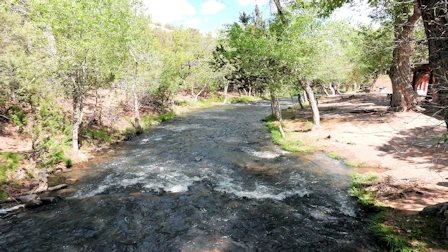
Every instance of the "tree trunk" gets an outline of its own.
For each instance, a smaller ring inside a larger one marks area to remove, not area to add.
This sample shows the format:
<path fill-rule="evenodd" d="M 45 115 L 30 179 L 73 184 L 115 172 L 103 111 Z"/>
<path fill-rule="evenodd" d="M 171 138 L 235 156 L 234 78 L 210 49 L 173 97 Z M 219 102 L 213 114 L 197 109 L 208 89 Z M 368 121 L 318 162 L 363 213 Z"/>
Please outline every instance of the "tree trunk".
<path fill-rule="evenodd" d="M 136 57 L 134 53 L 133 54 L 131 50 L 131 55 L 132 55 L 134 59 L 135 65 L 134 79 L 132 85 L 133 107 L 134 111 L 134 125 L 136 132 L 136 134 L 140 134 L 143 132 L 141 126 L 139 122 L 140 118 L 139 111 L 139 103 L 138 98 L 137 91 L 138 71 L 138 62 Z"/>
<path fill-rule="evenodd" d="M 375 73 L 373 80 L 370 86 L 369 92 L 372 93 L 373 93 L 375 86 L 374 86 L 379 77 L 379 73 Z"/>
<path fill-rule="evenodd" d="M 278 121 L 277 125 L 282 136 L 282 138 L 285 138 L 285 134 L 282 127 L 282 117 L 280 107 L 280 105 L 277 98 L 275 90 L 270 89 L 272 90 L 270 91 L 271 95 L 271 105 L 274 116 L 276 121 Z"/>
<path fill-rule="evenodd" d="M 277 96 L 275 91 L 271 90 L 271 102 L 273 113 L 274 116 L 277 121 L 281 122 L 282 121 L 281 110 L 280 112 L 280 107 Z"/>
<path fill-rule="evenodd" d="M 319 129 L 320 127 L 320 118 L 319 111 L 317 105 L 316 98 L 315 100 L 314 94 L 309 82 L 305 81 L 304 82 L 300 82 L 302 83 L 302 87 L 305 91 L 309 99 L 310 106 L 311 106 L 313 118 L 314 129 Z"/>
<path fill-rule="evenodd" d="M 394 56 L 394 63 L 390 69 L 389 75 L 391 79 L 393 90 L 392 101 L 391 106 L 394 111 L 408 111 L 417 107 L 417 97 L 410 80 L 410 59 L 412 51 L 412 46 L 411 41 L 415 23 L 417 22 L 421 15 L 416 2 L 414 2 L 413 14 L 406 20 L 405 24 L 399 21 L 397 21 L 395 29 L 395 46 L 393 54 Z"/>
<path fill-rule="evenodd" d="M 73 119 L 72 140 L 72 144 L 73 154 L 76 154 L 79 150 L 79 134 L 80 126 L 82 122 L 83 118 L 83 99 L 82 94 L 75 94 L 75 97 L 73 97 L 73 111 L 74 111 L 73 115 Z"/>
<path fill-rule="evenodd" d="M 436 101 L 439 103 L 444 110 L 442 113 L 448 128 L 448 27 L 447 29 L 448 21 L 448 0 L 419 0 L 419 6 L 421 10 L 428 42 L 429 56 L 429 61 L 435 80 L 434 87 L 438 97 Z"/>
<path fill-rule="evenodd" d="M 307 93 L 306 93 L 304 89 L 304 94 L 303 95 L 304 101 L 305 103 L 309 103 L 309 101 Z"/>
<path fill-rule="evenodd" d="M 142 129 L 140 124 L 139 122 L 140 118 L 139 111 L 139 104 L 138 97 L 136 89 L 136 81 L 135 79 L 132 85 L 133 106 L 134 112 L 134 126 L 136 130 L 137 135 L 138 134 L 142 133 Z"/>
<path fill-rule="evenodd" d="M 334 95 L 335 97 L 335 89 L 333 88 L 333 84 L 331 83 L 329 83 L 329 87 L 331 91 L 333 97 Z"/>
<path fill-rule="evenodd" d="M 224 88 L 224 98 L 225 96 L 223 103 L 226 104 L 228 100 L 228 92 L 229 82 L 225 77 L 224 80 L 225 83 Z"/>
<path fill-rule="evenodd" d="M 322 89 L 327 97 L 328 95 L 329 97 L 329 94 L 326 89 L 325 86 L 322 85 Z"/>

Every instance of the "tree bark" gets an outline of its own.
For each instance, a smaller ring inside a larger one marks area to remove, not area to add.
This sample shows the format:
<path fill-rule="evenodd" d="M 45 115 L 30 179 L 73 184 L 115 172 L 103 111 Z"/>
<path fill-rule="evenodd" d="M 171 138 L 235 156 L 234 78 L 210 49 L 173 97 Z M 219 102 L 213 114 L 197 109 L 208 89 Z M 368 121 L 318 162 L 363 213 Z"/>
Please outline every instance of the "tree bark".
<path fill-rule="evenodd" d="M 317 105 L 316 99 L 315 99 L 313 91 L 309 82 L 307 81 L 303 81 L 305 82 L 299 82 L 302 83 L 302 87 L 306 93 L 309 99 L 309 103 L 312 110 L 313 119 L 314 129 L 319 129 L 320 127 L 320 118 L 319 111 Z"/>
<path fill-rule="evenodd" d="M 444 109 L 443 113 L 444 119 L 448 128 L 448 0 L 419 0 L 419 6 L 421 11 L 428 43 L 429 55 L 429 61 L 435 80 L 434 87 L 437 94 L 436 102 Z"/>
<path fill-rule="evenodd" d="M 225 96 L 223 103 L 226 104 L 228 100 L 228 92 L 229 82 L 224 76 L 224 98 Z"/>
<path fill-rule="evenodd" d="M 134 79 L 132 83 L 132 92 L 133 100 L 134 120 L 134 125 L 136 132 L 136 134 L 140 134 L 143 132 L 141 126 L 139 122 L 140 118 L 139 111 L 139 104 L 137 92 L 138 72 L 138 61 L 136 56 L 131 49 L 130 53 L 133 57 L 135 65 Z"/>
<path fill-rule="evenodd" d="M 277 125 L 280 133 L 281 133 L 282 138 L 285 138 L 285 134 L 283 129 L 282 126 L 282 118 L 280 106 L 275 90 L 271 89 L 270 94 L 271 92 L 271 103 L 272 111 L 276 121 L 277 121 Z"/>
<path fill-rule="evenodd" d="M 280 107 L 277 96 L 276 97 L 276 92 L 273 90 L 270 91 L 271 95 L 271 102 L 273 114 L 276 120 L 280 122 L 282 122 L 282 118 L 281 114 Z"/>
<path fill-rule="evenodd" d="M 416 108 L 417 104 L 417 97 L 410 80 L 410 59 L 412 51 L 412 46 L 411 41 L 415 23 L 417 22 L 421 15 L 417 2 L 414 2 L 413 14 L 406 20 L 405 24 L 401 24 L 398 20 L 395 26 L 395 47 L 393 53 L 395 61 L 393 65 L 391 66 L 389 74 L 392 83 L 393 91 L 391 107 L 394 111 L 408 111 Z"/>
<path fill-rule="evenodd" d="M 332 93 L 332 96 L 335 96 L 335 89 L 333 88 L 333 84 L 331 83 L 329 83 L 329 87 Z"/>
<path fill-rule="evenodd" d="M 80 126 L 82 122 L 83 118 L 83 98 L 81 94 L 75 94 L 75 97 L 73 97 L 73 109 L 74 113 L 73 115 L 73 119 L 72 142 L 73 146 L 72 147 L 73 153 L 76 154 L 79 150 L 79 134 Z"/>

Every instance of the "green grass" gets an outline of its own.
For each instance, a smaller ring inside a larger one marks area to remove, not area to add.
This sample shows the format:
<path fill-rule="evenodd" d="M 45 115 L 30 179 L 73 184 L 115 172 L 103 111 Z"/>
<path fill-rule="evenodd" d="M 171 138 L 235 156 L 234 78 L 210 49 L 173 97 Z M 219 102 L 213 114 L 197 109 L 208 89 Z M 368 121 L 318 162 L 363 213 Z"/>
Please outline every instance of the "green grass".
<path fill-rule="evenodd" d="M 261 98 L 260 97 L 250 96 L 244 96 L 240 97 L 235 97 L 230 99 L 230 103 L 241 103 L 256 102 L 261 100 Z"/>
<path fill-rule="evenodd" d="M 328 153 L 328 156 L 333 159 L 338 160 L 342 159 L 342 157 L 337 154 L 333 152 L 329 152 L 331 153 Z"/>
<path fill-rule="evenodd" d="M 272 120 L 272 115 L 269 115 L 271 116 L 267 116 L 264 120 L 266 126 L 271 133 L 272 139 L 274 143 L 278 145 L 283 149 L 291 152 L 310 153 L 315 151 L 313 147 L 305 146 L 303 142 L 299 140 L 292 139 L 287 136 L 283 139 L 277 125 L 277 122 L 273 121 Z"/>
<path fill-rule="evenodd" d="M 341 160 L 343 159 L 345 165 L 349 167 L 357 168 L 361 168 L 365 166 L 366 164 L 365 162 L 361 162 L 359 163 L 353 162 L 349 160 L 345 159 L 341 156 L 338 154 L 334 152 L 327 153 L 329 157 L 335 160 Z"/>
<path fill-rule="evenodd" d="M 365 166 L 366 164 L 367 163 L 363 162 L 358 163 L 347 160 L 344 160 L 344 164 L 349 167 L 357 168 L 361 168 Z"/>
<path fill-rule="evenodd" d="M 23 158 L 20 154 L 9 152 L 6 152 L 2 153 L 1 158 L 2 162 L 0 164 L 0 184 L 2 184 L 6 182 L 6 174 L 8 170 L 15 170 L 19 165 L 20 160 L 24 159 Z"/>
<path fill-rule="evenodd" d="M 8 196 L 7 192 L 5 191 L 0 191 L 0 200 L 5 200 Z"/>
<path fill-rule="evenodd" d="M 385 220 L 385 217 L 387 213 L 386 211 L 380 211 L 371 221 L 370 228 L 373 234 L 381 245 L 385 247 L 389 251 L 393 252 L 397 251 L 404 252 L 409 252 L 420 251 L 424 250 L 424 244 L 419 244 L 419 246 L 412 246 L 411 243 L 413 239 L 410 240 L 409 238 L 395 233 L 392 229 L 384 224 Z"/>
<path fill-rule="evenodd" d="M 416 239 L 421 238 L 423 231 L 419 228 L 414 228 L 408 236 L 402 235 L 396 232 L 390 227 L 384 224 L 385 222 L 385 217 L 387 216 L 389 209 L 377 203 L 376 198 L 376 193 L 372 191 L 366 190 L 366 187 L 377 181 L 377 176 L 370 174 L 362 175 L 354 172 L 351 176 L 351 185 L 350 194 L 358 199 L 359 204 L 366 210 L 376 212 L 376 214 L 370 221 L 369 228 L 373 235 L 384 250 L 393 252 L 400 251 L 408 252 L 415 251 L 424 251 L 426 245 L 425 243 L 416 241 Z"/>

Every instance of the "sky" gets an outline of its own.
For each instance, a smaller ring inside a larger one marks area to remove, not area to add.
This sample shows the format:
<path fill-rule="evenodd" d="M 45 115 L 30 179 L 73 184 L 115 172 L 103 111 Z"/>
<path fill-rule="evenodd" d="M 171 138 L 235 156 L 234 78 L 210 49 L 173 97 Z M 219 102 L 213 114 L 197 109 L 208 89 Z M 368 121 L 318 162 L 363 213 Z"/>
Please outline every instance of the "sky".
<path fill-rule="evenodd" d="M 222 24 L 230 24 L 238 21 L 239 14 L 243 12 L 250 14 L 252 13 L 256 4 L 257 4 L 264 15 L 268 16 L 271 12 L 271 7 L 268 0 L 143 0 L 147 12 L 151 15 L 153 22 L 159 22 L 163 24 L 172 24 L 178 26 L 182 25 L 189 28 L 195 28 L 202 32 L 214 32 L 218 29 L 222 28 Z M 360 22 L 364 23 L 369 22 L 366 12 L 366 5 L 360 5 L 353 7 L 346 6 L 332 15 L 332 19 L 348 19 L 355 23 Z"/>
<path fill-rule="evenodd" d="M 217 29 L 221 28 L 223 24 L 230 24 L 238 21 L 239 14 L 243 12 L 252 13 L 256 4 L 258 4 L 262 12 L 268 15 L 270 12 L 269 0 L 143 0 L 146 10 L 151 16 L 154 22 L 159 22 L 163 24 L 167 23 L 177 25 L 175 26 L 183 25 L 184 27 L 195 28 L 203 32 L 213 32 Z"/>

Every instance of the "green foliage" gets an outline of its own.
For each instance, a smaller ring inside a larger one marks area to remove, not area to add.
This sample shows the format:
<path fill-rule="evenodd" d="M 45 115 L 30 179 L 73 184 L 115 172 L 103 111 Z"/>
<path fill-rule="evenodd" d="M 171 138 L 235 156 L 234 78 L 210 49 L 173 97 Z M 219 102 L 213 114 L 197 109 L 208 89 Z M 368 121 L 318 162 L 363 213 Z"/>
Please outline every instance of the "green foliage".
<path fill-rule="evenodd" d="M 365 166 L 366 164 L 365 162 L 361 162 L 359 163 L 353 162 L 349 160 L 344 160 L 344 164 L 349 167 L 357 168 L 361 168 Z"/>
<path fill-rule="evenodd" d="M 282 148 L 287 151 L 299 153 L 310 153 L 314 151 L 314 149 L 310 147 L 304 145 L 302 141 L 298 140 L 291 139 L 287 137 L 285 138 L 282 137 L 277 125 L 277 121 L 271 121 L 273 120 L 273 116 L 271 115 L 265 118 L 264 117 L 265 124 L 268 129 L 271 133 L 271 136 L 274 143 L 278 145 Z"/>
<path fill-rule="evenodd" d="M 1 190 L 0 193 L 0 200 L 4 200 L 7 199 L 8 195 L 6 191 Z"/>
<path fill-rule="evenodd" d="M 243 103 L 256 102 L 261 100 L 261 98 L 260 97 L 252 96 L 244 96 L 240 97 L 235 97 L 230 99 L 230 103 Z"/>
<path fill-rule="evenodd" d="M 87 142 L 100 144 L 98 143 L 110 143 L 113 138 L 113 133 L 109 131 L 107 127 L 101 126 L 103 127 L 95 128 L 82 128 L 81 133 L 84 138 Z"/>
<path fill-rule="evenodd" d="M 174 118 L 176 116 L 175 112 L 169 112 L 157 116 L 149 115 L 145 115 L 141 120 L 144 125 L 146 125 L 146 129 L 147 128 L 151 125 L 155 124 L 156 123 L 160 123 L 167 120 Z"/>
<path fill-rule="evenodd" d="M 410 252 L 417 251 L 418 248 L 411 246 L 406 238 L 402 236 L 395 234 L 391 228 L 382 223 L 385 221 L 386 211 L 383 211 L 379 213 L 372 219 L 370 228 L 373 234 L 383 246 L 385 246 L 389 251 L 393 252 L 397 251 Z"/>
<path fill-rule="evenodd" d="M 9 170 L 14 170 L 18 167 L 19 163 L 23 158 L 20 154 L 9 152 L 3 152 L 0 158 L 0 184 L 5 183 L 6 181 L 6 172 Z"/>
<path fill-rule="evenodd" d="M 28 117 L 25 111 L 20 107 L 16 105 L 12 105 L 11 110 L 12 110 L 9 116 L 14 124 L 21 127 L 25 127 L 26 126 L 28 121 Z"/>
<path fill-rule="evenodd" d="M 49 137 L 44 138 L 36 147 L 37 153 L 38 153 L 36 162 L 39 166 L 48 168 L 56 165 L 61 162 L 65 162 L 68 158 L 64 155 L 64 151 L 69 150 L 69 138 L 63 136 L 58 138 L 56 137 L 51 138 Z"/>
<path fill-rule="evenodd" d="M 380 209 L 376 203 L 376 193 L 365 189 L 366 185 L 369 185 L 374 182 L 377 181 L 378 177 L 372 174 L 362 175 L 358 173 L 351 173 L 351 188 L 349 191 L 350 194 L 358 199 L 358 201 L 363 207 L 367 209 L 371 209 L 376 211 Z"/>
<path fill-rule="evenodd" d="M 137 131 L 136 131 L 135 127 L 129 127 L 127 128 L 121 133 L 124 138 L 124 140 L 130 140 L 137 135 Z"/>
<path fill-rule="evenodd" d="M 342 157 L 337 154 L 333 152 L 329 152 L 331 153 L 328 153 L 328 156 L 333 159 L 338 160 L 342 159 Z"/>
<path fill-rule="evenodd" d="M 378 179 L 378 177 L 376 175 L 372 174 L 367 174 L 363 175 L 358 173 L 352 173 L 351 176 L 351 186 L 354 187 L 358 188 L 366 184 L 370 184 L 377 181 Z"/>

